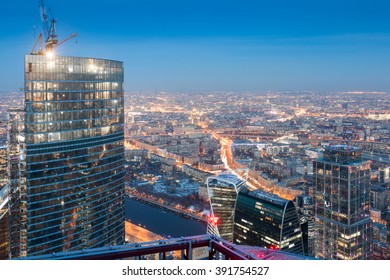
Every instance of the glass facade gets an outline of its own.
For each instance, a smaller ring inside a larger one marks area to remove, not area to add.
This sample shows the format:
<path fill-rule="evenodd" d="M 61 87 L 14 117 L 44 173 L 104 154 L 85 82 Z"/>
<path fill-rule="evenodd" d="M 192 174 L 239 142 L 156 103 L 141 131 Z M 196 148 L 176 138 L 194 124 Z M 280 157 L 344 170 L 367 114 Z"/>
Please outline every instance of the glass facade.
<path fill-rule="evenodd" d="M 9 252 L 10 256 L 26 256 L 27 254 L 26 248 L 27 239 L 26 235 L 27 231 L 27 196 L 26 173 L 26 157 L 25 134 L 25 111 L 16 109 L 8 111 L 7 140 L 7 152 L 8 170 L 9 186 L 8 201 L 9 233 Z"/>
<path fill-rule="evenodd" d="M 8 225 L 9 227 L 8 218 L 8 209 L 2 208 L 4 209 L 0 209 L 0 260 L 8 259 L 9 255 L 9 230 Z"/>
<path fill-rule="evenodd" d="M 300 221 L 303 239 L 304 253 L 305 255 L 314 257 L 315 253 L 315 221 L 313 209 L 313 201 L 312 197 L 308 195 L 303 194 L 295 197 L 295 204 L 297 208 L 298 212 L 298 216 Z"/>
<path fill-rule="evenodd" d="M 124 157 L 123 66 L 123 62 L 91 58 L 69 57 L 42 55 L 26 55 L 25 60 L 25 100 L 26 166 L 27 193 L 26 200 L 27 210 L 26 255 L 35 255 L 120 244 L 124 243 Z"/>
<path fill-rule="evenodd" d="M 234 225 L 234 244 L 257 246 L 299 254 L 303 254 L 304 252 L 301 228 L 296 207 L 292 201 L 285 200 L 271 194 L 267 194 L 260 191 L 250 191 L 245 190 L 238 194 Z"/>
<path fill-rule="evenodd" d="M 217 177 L 214 176 L 207 178 L 207 187 L 210 203 L 211 216 L 216 218 L 217 222 L 213 223 L 209 221 L 207 229 L 207 233 L 219 236 L 228 241 L 233 242 L 234 217 L 237 198 L 237 195 L 241 187 L 244 183 L 244 181 L 240 180 L 235 176 L 230 174 L 221 174 Z"/>
<path fill-rule="evenodd" d="M 372 252 L 372 226 L 369 215 L 370 191 L 370 163 L 361 159 L 361 152 L 358 148 L 340 145 L 333 147 L 328 147 L 324 153 L 324 158 L 313 162 L 314 203 L 315 207 L 316 229 L 316 257 L 327 259 L 370 259 Z"/>

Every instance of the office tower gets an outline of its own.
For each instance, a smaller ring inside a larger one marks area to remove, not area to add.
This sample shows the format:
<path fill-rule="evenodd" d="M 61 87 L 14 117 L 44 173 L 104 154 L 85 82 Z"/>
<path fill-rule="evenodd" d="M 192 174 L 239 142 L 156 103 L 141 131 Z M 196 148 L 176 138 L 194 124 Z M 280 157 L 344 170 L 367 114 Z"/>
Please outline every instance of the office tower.
<path fill-rule="evenodd" d="M 371 185 L 370 196 L 370 208 L 372 209 L 376 209 L 383 213 L 385 213 L 387 209 L 387 202 L 388 192 L 385 188 L 378 185 L 373 185 L 372 187 Z"/>
<path fill-rule="evenodd" d="M 372 254 L 372 224 L 369 217 L 370 189 L 370 163 L 361 159 L 362 150 L 358 148 L 345 145 L 330 146 L 325 149 L 323 158 L 315 160 L 313 164 L 314 204 L 314 208 L 316 223 L 316 257 L 327 259 L 343 259 L 347 260 L 358 259 L 370 259 Z"/>
<path fill-rule="evenodd" d="M 49 52 L 25 55 L 25 159 L 25 168 L 17 171 L 25 177 L 25 187 L 17 189 L 11 186 L 11 193 L 18 190 L 20 199 L 10 196 L 11 206 L 11 225 L 14 219 L 21 219 L 22 223 L 11 231 L 11 257 L 28 256 L 120 244 L 124 243 L 124 168 L 123 125 L 124 121 L 123 108 L 123 62 L 91 58 L 56 56 Z M 21 213 L 19 217 L 13 215 L 13 211 Z M 16 169 L 11 166 L 11 172 Z"/>
<path fill-rule="evenodd" d="M 257 190 L 253 191 L 243 190 L 238 194 L 234 224 L 234 243 L 240 245 L 246 245 L 262 247 L 298 254 L 304 254 L 302 235 L 297 210 L 293 202 L 286 200 L 274 195 Z"/>
<path fill-rule="evenodd" d="M 235 210 L 237 199 L 237 195 L 242 186 L 244 185 L 245 181 L 237 178 L 235 175 L 223 173 L 218 176 L 214 176 L 208 177 L 206 181 L 210 204 L 210 210 L 211 214 L 208 221 L 207 233 L 218 236 L 226 240 L 231 242 L 233 241 L 234 219 Z"/>

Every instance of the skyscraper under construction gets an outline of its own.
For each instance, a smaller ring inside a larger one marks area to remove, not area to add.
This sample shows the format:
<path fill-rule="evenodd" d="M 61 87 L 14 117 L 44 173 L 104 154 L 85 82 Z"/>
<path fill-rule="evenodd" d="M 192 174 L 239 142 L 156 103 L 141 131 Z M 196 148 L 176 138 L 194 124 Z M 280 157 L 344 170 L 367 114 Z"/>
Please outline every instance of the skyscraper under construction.
<path fill-rule="evenodd" d="M 18 134 L 10 139 L 10 146 L 15 154 L 9 166 L 12 175 L 10 185 L 10 257 L 27 256 L 120 244 L 124 243 L 124 161 L 123 62 L 100 59 L 54 55 L 53 49 L 58 43 L 50 28 L 45 44 L 47 49 L 25 55 L 25 107 L 23 111 L 24 127 L 12 133 Z"/>

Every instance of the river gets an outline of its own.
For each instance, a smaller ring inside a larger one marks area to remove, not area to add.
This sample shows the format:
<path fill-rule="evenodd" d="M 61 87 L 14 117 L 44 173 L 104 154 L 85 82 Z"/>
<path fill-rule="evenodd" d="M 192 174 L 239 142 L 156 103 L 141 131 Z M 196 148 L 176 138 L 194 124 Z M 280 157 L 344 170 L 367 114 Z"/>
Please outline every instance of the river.
<path fill-rule="evenodd" d="M 206 226 L 205 222 L 186 217 L 165 209 L 139 200 L 135 198 L 131 198 L 125 197 L 125 212 L 126 220 L 130 220 L 134 224 L 140 225 L 148 230 L 152 232 L 166 237 L 170 236 L 173 237 L 192 236 L 206 233 Z"/>

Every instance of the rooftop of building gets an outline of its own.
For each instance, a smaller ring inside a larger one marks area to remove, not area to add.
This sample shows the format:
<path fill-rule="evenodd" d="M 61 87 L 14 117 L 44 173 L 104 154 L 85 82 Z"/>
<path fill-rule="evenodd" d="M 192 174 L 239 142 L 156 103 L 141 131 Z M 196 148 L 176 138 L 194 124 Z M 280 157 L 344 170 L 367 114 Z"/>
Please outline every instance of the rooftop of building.
<path fill-rule="evenodd" d="M 362 159 L 362 148 L 343 144 L 344 145 L 332 145 L 325 147 L 325 150 L 323 154 L 323 158 L 318 159 L 318 161 L 323 161 L 332 162 L 349 165 L 363 162 L 366 161 Z"/>
<path fill-rule="evenodd" d="M 344 144 L 340 144 L 338 145 L 332 145 L 325 147 L 325 150 L 334 151 L 344 151 L 349 152 L 362 150 L 361 148 L 349 145 Z"/>
<path fill-rule="evenodd" d="M 34 57 L 45 60 L 48 59 L 54 59 L 58 58 L 59 59 L 70 58 L 74 59 L 75 58 L 79 59 L 88 60 L 102 61 L 116 63 L 123 64 L 123 62 L 118 60 L 109 59 L 93 57 L 88 57 L 70 56 L 65 56 L 61 55 L 53 54 L 53 56 L 48 56 L 44 54 L 26 54 L 25 57 Z"/>
<path fill-rule="evenodd" d="M 226 182 L 228 182 L 237 186 L 239 186 L 245 183 L 245 181 L 240 179 L 235 175 L 229 172 L 223 172 L 216 176 L 212 176 L 208 178 L 213 179 L 215 179 L 220 180 Z"/>
<path fill-rule="evenodd" d="M 202 259 L 211 260 L 215 258 L 217 252 L 223 255 L 225 260 L 314 260 L 314 258 L 280 251 L 257 247 L 235 245 L 221 238 L 211 235 L 201 235 L 197 236 L 175 238 L 164 240 L 157 240 L 148 242 L 136 243 L 114 246 L 109 246 L 92 249 L 87 249 L 69 252 L 63 252 L 20 258 L 28 260 L 45 260 L 49 259 L 66 260 L 107 260 L 132 258 L 137 259 L 142 259 L 142 256 L 153 254 L 159 254 L 159 259 L 166 259 L 168 253 L 174 251 L 182 251 L 182 259 L 191 260 L 195 258 Z M 198 256 L 193 252 L 198 248 L 207 248 L 206 254 L 202 256 Z"/>
<path fill-rule="evenodd" d="M 248 195 L 257 198 L 261 199 L 261 200 L 276 204 L 282 206 L 286 205 L 289 201 L 278 196 L 277 195 L 262 191 L 263 190 L 254 190 L 246 193 Z"/>

